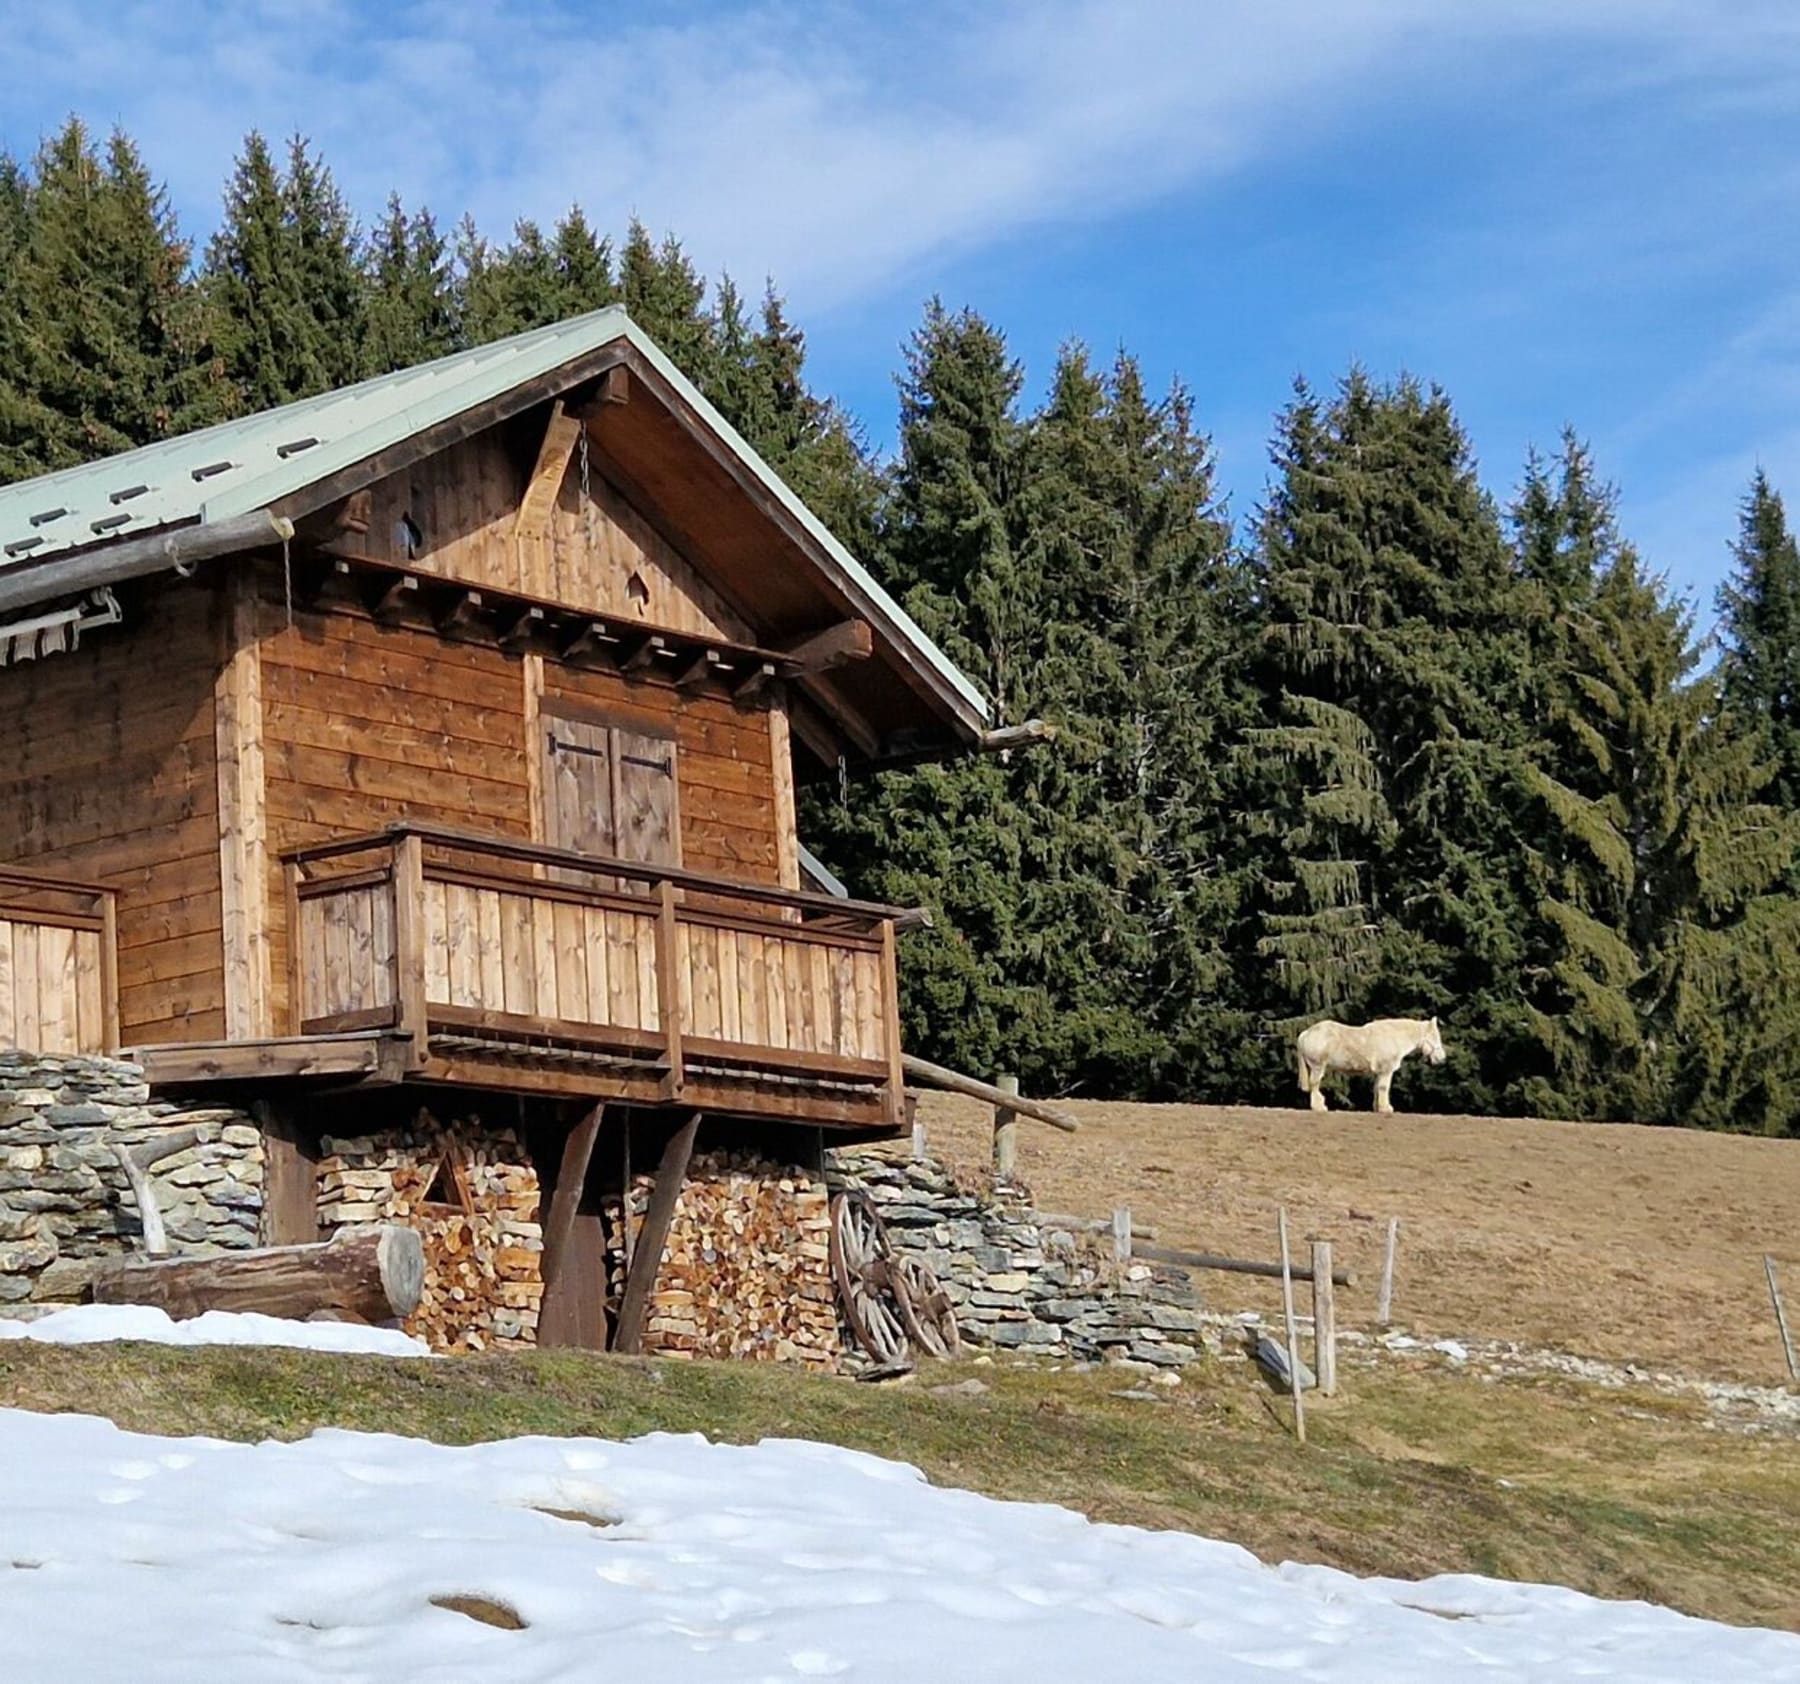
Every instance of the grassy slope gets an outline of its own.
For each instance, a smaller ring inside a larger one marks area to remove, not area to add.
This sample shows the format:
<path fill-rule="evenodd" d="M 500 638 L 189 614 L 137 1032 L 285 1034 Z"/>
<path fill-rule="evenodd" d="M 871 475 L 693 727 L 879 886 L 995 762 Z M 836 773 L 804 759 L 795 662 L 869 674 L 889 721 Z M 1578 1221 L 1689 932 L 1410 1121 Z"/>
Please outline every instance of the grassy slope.
<path fill-rule="evenodd" d="M 971 1367 L 878 1388 L 756 1365 L 687 1364 L 562 1354 L 418 1364 L 259 1350 L 39 1346 L 0 1344 L 0 1405 L 104 1413 L 131 1430 L 238 1438 L 297 1437 L 319 1425 L 410 1432 L 453 1444 L 523 1433 L 625 1437 L 652 1430 L 699 1430 L 719 1439 L 804 1436 L 912 1461 L 934 1480 L 1004 1497 L 1062 1502 L 1104 1520 L 1189 1529 L 1241 1542 L 1268 1560 L 1299 1559 L 1406 1577 L 1460 1570 L 1567 1584 L 1602 1596 L 1641 1597 L 1733 1622 L 1800 1626 L 1800 1457 L 1791 1441 L 1752 1441 L 1706 1431 L 1684 1405 L 1558 1383 L 1487 1385 L 1467 1377 L 1391 1367 L 1350 1376 L 1351 1396 L 1310 1410 L 1311 1446 L 1295 1446 L 1270 1399 L 1242 1365 L 1217 1365 L 1155 1402 L 1117 1396 L 1133 1383 L 1120 1376 Z M 932 1386 L 976 1374 L 992 1389 L 979 1395 L 934 1393 Z"/>

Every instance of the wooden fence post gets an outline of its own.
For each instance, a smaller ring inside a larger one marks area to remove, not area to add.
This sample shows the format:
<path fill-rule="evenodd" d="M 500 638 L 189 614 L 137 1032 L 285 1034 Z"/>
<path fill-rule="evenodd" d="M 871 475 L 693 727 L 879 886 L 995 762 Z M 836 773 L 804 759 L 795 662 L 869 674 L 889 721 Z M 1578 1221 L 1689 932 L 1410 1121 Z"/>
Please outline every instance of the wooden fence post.
<path fill-rule="evenodd" d="M 1800 1381 L 1800 1367 L 1796 1367 L 1796 1355 L 1790 1335 L 1778 1284 L 1775 1262 L 1771 1255 L 1764 1254 L 1765 1270 L 1790 1379 L 1794 1381 Z"/>
<path fill-rule="evenodd" d="M 1313 1240 L 1311 1246 L 1315 1366 L 1318 1389 L 1323 1396 L 1336 1395 L 1336 1348 L 1335 1291 L 1332 1275 L 1332 1245 L 1328 1242 Z"/>
<path fill-rule="evenodd" d="M 1377 1325 L 1386 1327 L 1390 1322 L 1399 1222 L 1397 1218 L 1390 1218 L 1387 1231 L 1385 1254 L 1379 1289 L 1376 1316 Z"/>
<path fill-rule="evenodd" d="M 1017 1138 L 1017 1113 L 1010 1109 L 996 1105 L 994 1111 L 992 1157 L 994 1175 L 997 1181 L 1010 1182 L 1015 1174 Z M 1020 1080 L 1014 1075 L 998 1075 L 995 1080 L 995 1086 L 1009 1094 L 1018 1094 Z"/>
<path fill-rule="evenodd" d="M 1278 1232 L 1286 1339 L 1286 1351 L 1297 1441 L 1303 1445 L 1306 1441 L 1303 1394 L 1300 1376 L 1300 1358 L 1296 1327 L 1286 1209 L 1284 1205 L 1278 1209 Z"/>
<path fill-rule="evenodd" d="M 1112 1219 L 1113 1248 L 1115 1261 L 1122 1262 L 1129 1261 L 1132 1255 L 1132 1230 L 1130 1209 L 1126 1206 L 1115 1207 Z"/>

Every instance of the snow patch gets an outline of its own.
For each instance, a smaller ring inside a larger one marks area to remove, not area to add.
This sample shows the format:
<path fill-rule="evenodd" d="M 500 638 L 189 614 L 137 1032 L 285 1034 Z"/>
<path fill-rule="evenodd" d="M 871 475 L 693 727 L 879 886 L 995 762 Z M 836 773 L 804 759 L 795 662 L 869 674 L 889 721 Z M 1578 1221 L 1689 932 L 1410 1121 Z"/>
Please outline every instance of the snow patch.
<path fill-rule="evenodd" d="M 31 1321 L 0 1320 L 0 1339 L 19 1339 L 66 1344 L 129 1341 L 186 1346 L 210 1345 L 277 1346 L 344 1354 L 422 1357 L 431 1355 L 424 1343 L 394 1329 L 335 1322 L 300 1322 L 252 1312 L 209 1311 L 191 1319 L 176 1321 L 158 1307 L 92 1304 L 71 1307 Z"/>
<path fill-rule="evenodd" d="M 1239 1547 L 1190 1535 L 1095 1524 L 1053 1505 L 1012 1504 L 928 1485 L 914 1468 L 796 1440 L 737 1447 L 663 1434 L 623 1443 L 525 1438 L 465 1448 L 332 1429 L 295 1444 L 156 1439 L 127 1433 L 100 1419 L 0 1411 L 0 1619 L 8 1684 L 368 1679 L 407 1684 L 493 1677 L 545 1680 L 605 1675 L 644 1684 L 808 1678 L 866 1681 L 975 1678 L 986 1684 L 1080 1678 L 1266 1680 L 1273 1668 L 1301 1681 L 1756 1678 L 1764 1684 L 1800 1684 L 1800 1636 L 1713 1625 L 1641 1603 L 1606 1603 L 1563 1589 L 1451 1575 L 1416 1583 L 1362 1578 L 1319 1566 L 1265 1566 Z M 548 1505 L 615 1518 L 604 1528 L 547 1518 Z M 508 1613 L 517 1630 L 444 1611 Z"/>

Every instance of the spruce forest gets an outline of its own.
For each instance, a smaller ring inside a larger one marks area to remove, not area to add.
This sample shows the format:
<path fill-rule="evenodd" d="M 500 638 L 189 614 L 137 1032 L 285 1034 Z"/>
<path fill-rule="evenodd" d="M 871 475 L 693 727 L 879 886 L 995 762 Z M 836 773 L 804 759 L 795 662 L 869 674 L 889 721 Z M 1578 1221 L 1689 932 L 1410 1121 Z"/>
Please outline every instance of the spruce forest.
<path fill-rule="evenodd" d="M 1312 1017 L 1441 1016 L 1450 1058 L 1402 1075 L 1405 1108 L 1640 1121 L 1800 1135 L 1800 556 L 1777 489 L 1759 475 L 1718 524 L 1735 557 L 1712 637 L 1619 528 L 1612 490 L 1575 431 L 1484 482 L 1447 393 L 1409 377 L 1298 385 L 1273 424 L 1267 491 L 1255 510 L 1222 506 L 1203 417 L 1184 388 L 1148 391 L 1136 363 L 1066 346 L 1035 409 L 998 325 L 932 301 L 905 349 L 893 456 L 872 453 L 854 418 L 807 384 L 803 336 L 774 290 L 749 298 L 634 222 L 616 243 L 575 208 L 550 230 L 522 221 L 503 244 L 394 201 L 365 229 L 308 145 L 248 138 L 227 182 L 219 231 L 197 250 L 129 138 L 98 139 L 73 121 L 29 160 L 0 159 L 0 482 L 53 470 L 620 301 L 984 690 L 999 725 L 1041 716 L 1060 731 L 1053 747 L 819 784 L 803 793 L 802 836 L 862 896 L 933 908 L 936 928 L 905 938 L 905 1034 L 919 1053 L 976 1072 L 1016 1071 L 1030 1092 L 1293 1104 L 1292 1033 Z"/>

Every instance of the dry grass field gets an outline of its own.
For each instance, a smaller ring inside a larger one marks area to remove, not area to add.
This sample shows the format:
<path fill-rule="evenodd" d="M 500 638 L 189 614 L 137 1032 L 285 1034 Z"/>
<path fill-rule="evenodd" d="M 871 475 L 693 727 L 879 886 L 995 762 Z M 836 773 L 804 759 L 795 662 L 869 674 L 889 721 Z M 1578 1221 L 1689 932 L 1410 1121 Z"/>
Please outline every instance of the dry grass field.
<path fill-rule="evenodd" d="M 1083 1131 L 1073 1137 L 1021 1120 L 1019 1166 L 1043 1209 L 1101 1215 L 1122 1202 L 1166 1244 L 1262 1260 L 1276 1256 L 1276 1207 L 1285 1202 L 1294 1235 L 1326 1237 L 1359 1282 L 1340 1296 L 1339 1319 L 1351 1327 L 1371 1322 L 1387 1217 L 1402 1221 L 1394 1320 L 1414 1330 L 1507 1339 L 1596 1356 L 1768 1384 L 1787 1378 L 1762 1270 L 1765 1251 L 1782 1263 L 1791 1325 L 1800 1338 L 1800 1143 L 1638 1127 L 1402 1114 L 1072 1102 Z M 920 1104 L 932 1152 L 974 1169 L 989 1160 L 992 1112 L 976 1103 L 934 1094 Z M 1213 1309 L 1278 1311 L 1279 1289 L 1256 1279 L 1209 1272 L 1198 1280 Z"/>

